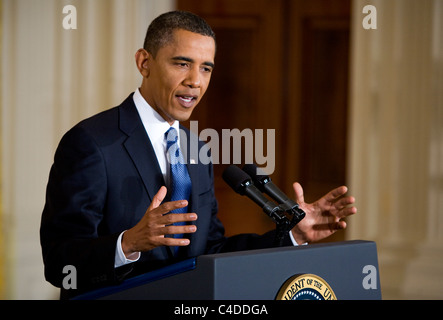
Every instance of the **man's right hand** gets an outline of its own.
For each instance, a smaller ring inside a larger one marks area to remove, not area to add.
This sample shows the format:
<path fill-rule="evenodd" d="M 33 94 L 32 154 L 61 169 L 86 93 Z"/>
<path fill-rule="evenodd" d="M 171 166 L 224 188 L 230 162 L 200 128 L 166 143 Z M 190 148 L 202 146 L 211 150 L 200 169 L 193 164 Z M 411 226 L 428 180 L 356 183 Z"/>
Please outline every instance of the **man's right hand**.
<path fill-rule="evenodd" d="M 190 240 L 177 238 L 165 237 L 165 235 L 193 233 L 197 230 L 196 225 L 189 225 L 175 226 L 174 223 L 181 222 L 191 222 L 197 220 L 197 213 L 174 213 L 168 214 L 170 211 L 187 206 L 188 202 L 185 200 L 172 201 L 161 204 L 167 193 L 166 187 L 162 186 L 154 197 L 143 217 L 134 227 L 128 230 L 123 234 L 122 243 L 122 249 L 126 257 L 133 255 L 134 253 L 148 251 L 160 246 L 186 246 L 190 244 Z"/>

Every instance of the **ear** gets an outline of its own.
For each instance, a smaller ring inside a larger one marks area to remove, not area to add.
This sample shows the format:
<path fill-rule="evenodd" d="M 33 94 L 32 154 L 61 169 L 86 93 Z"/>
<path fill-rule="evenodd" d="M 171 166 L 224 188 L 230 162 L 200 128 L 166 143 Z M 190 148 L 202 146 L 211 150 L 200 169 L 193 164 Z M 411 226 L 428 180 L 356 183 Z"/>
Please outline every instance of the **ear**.
<path fill-rule="evenodd" d="M 150 72 L 149 69 L 149 64 L 152 58 L 151 54 L 144 49 L 140 48 L 136 53 L 135 56 L 135 60 L 137 67 L 139 71 L 142 75 L 145 78 L 149 77 Z"/>

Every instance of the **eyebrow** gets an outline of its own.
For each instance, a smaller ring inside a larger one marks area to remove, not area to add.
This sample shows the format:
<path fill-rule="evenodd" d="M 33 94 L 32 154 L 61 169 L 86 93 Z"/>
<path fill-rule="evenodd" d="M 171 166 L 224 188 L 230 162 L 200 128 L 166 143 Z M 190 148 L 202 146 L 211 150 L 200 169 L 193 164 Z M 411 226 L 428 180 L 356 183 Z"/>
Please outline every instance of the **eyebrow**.
<path fill-rule="evenodd" d="M 192 63 L 196 62 L 194 60 L 188 57 L 182 56 L 175 56 L 177 57 L 173 57 L 172 60 L 179 61 L 184 61 Z M 207 61 L 202 63 L 204 64 L 202 65 L 210 66 L 208 67 L 214 68 L 214 63 Z"/>

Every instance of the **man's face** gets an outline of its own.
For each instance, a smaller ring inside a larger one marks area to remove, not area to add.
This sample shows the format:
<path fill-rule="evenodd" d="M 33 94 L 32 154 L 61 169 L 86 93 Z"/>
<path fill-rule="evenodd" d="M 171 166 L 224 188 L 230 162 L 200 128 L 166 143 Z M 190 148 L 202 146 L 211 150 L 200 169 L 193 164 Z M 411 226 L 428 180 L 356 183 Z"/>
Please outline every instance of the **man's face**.
<path fill-rule="evenodd" d="M 213 38 L 184 30 L 179 29 L 174 31 L 173 36 L 173 41 L 158 50 L 155 58 L 150 54 L 146 63 L 147 67 L 147 73 L 143 81 L 141 92 L 148 103 L 167 121 L 171 124 L 176 120 L 183 121 L 188 120 L 192 112 L 203 96 L 209 84 L 214 64 L 215 48 L 215 42 Z"/>

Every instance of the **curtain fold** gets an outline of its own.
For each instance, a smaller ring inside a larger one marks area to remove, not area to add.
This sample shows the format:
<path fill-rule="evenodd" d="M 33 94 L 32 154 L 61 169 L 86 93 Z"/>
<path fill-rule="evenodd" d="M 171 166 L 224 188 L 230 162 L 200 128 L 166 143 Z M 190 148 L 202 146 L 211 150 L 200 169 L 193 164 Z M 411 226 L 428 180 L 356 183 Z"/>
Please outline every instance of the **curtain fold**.
<path fill-rule="evenodd" d="M 39 235 L 40 218 L 44 203 L 46 183 L 56 146 L 64 133 L 77 122 L 100 111 L 117 105 L 141 84 L 141 79 L 135 66 L 134 55 L 137 49 L 143 46 L 144 35 L 151 20 L 158 15 L 174 8 L 173 0 L 17 0 L 3 0 L 1 20 L 2 41 L 1 64 L 1 153 L 2 177 L 1 184 L 3 216 L 4 255 L 7 278 L 5 299 L 35 299 L 58 298 L 58 292 L 44 280 Z M 76 9 L 77 29 L 64 29 L 63 20 L 68 13 L 62 13 L 65 5 L 73 5 Z"/>

